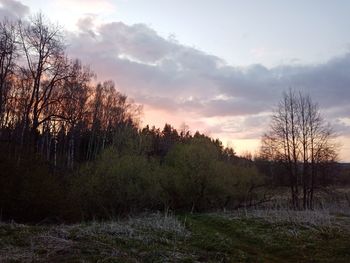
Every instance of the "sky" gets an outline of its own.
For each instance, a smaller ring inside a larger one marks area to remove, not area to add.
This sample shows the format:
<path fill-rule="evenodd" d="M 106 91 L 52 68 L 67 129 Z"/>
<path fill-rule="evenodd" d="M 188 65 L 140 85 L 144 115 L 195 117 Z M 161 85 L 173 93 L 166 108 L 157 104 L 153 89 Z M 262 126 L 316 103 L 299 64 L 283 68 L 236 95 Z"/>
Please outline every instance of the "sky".
<path fill-rule="evenodd" d="M 230 0 L 146 0 L 0 0 L 0 17 L 26 17 L 41 10 L 51 20 L 65 26 L 67 42 L 67 51 L 70 56 L 79 58 L 96 72 L 100 80 L 111 79 L 115 81 L 117 88 L 138 103 L 143 104 L 143 123 L 163 127 L 166 122 L 178 128 L 185 122 L 192 131 L 198 130 L 223 141 L 225 146 L 233 147 L 238 153 L 243 154 L 247 151 L 254 152 L 258 149 L 261 136 L 267 130 L 272 111 L 280 99 L 284 91 L 290 88 L 308 93 L 319 106 L 323 116 L 333 126 L 341 146 L 340 161 L 350 161 L 350 21 L 349 17 L 350 1 L 344 0 L 329 1 L 325 0 L 263 0 L 234 1 Z"/>

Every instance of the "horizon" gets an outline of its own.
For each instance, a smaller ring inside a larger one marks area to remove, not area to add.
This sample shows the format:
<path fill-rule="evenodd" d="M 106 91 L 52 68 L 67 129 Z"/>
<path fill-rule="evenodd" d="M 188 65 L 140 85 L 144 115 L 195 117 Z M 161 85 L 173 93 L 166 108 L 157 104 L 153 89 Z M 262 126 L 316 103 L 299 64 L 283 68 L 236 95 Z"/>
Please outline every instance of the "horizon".
<path fill-rule="evenodd" d="M 117 89 L 145 107 L 141 126 L 148 125 L 162 128 L 166 122 L 178 129 L 185 122 L 193 133 L 197 130 L 214 138 L 219 138 L 225 146 L 231 147 L 239 154 L 258 151 L 261 136 L 267 130 L 272 110 L 289 87 L 309 94 L 319 105 L 324 118 L 330 122 L 338 136 L 337 141 L 342 144 L 339 161 L 346 163 L 350 162 L 350 120 L 348 99 L 350 95 L 350 36 L 347 30 L 350 25 L 346 10 L 350 8 L 350 2 L 338 1 L 332 4 L 326 1 L 263 2 L 255 1 L 249 3 L 224 1 L 217 4 L 195 1 L 188 3 L 181 1 L 174 3 L 154 0 L 146 2 L 121 0 L 113 1 L 80 0 L 70 1 L 28 1 L 0 0 L 0 17 L 27 17 L 41 10 L 52 21 L 63 25 L 66 30 L 69 55 L 80 59 L 97 73 L 99 80 L 110 79 L 116 83 Z"/>

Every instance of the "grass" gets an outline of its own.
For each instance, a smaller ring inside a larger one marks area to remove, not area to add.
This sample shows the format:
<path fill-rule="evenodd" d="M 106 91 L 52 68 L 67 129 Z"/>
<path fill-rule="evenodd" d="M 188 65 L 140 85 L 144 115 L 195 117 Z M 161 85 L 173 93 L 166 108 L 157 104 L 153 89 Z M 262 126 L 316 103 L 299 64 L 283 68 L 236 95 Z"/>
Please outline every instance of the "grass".
<path fill-rule="evenodd" d="M 236 218 L 231 219 L 227 217 L 215 216 L 192 216 L 189 221 L 194 237 L 191 244 L 196 247 L 204 253 L 208 261 L 239 262 L 348 262 L 350 255 L 350 238 L 348 230 L 323 226 L 311 228 L 307 226 L 291 224 L 282 222 L 278 223 L 272 223 L 261 219 L 243 218 Z"/>
<path fill-rule="evenodd" d="M 144 215 L 139 217 L 110 222 L 94 222 L 71 225 L 35 226 L 0 223 L 0 262 L 348 262 L 350 257 L 350 217 L 346 215 L 313 215 L 308 212 L 286 213 L 278 217 L 271 212 L 252 211 L 244 212 L 205 214 L 186 214 L 175 216 L 165 216 L 161 214 Z M 317 210 L 315 213 L 325 213 Z"/>

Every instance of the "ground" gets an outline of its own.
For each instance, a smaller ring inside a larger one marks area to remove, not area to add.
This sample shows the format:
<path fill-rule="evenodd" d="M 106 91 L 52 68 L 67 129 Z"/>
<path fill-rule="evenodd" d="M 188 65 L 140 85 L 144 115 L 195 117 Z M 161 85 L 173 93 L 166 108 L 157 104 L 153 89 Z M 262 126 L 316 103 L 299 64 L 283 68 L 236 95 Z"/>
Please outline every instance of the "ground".
<path fill-rule="evenodd" d="M 193 214 L 187 214 L 168 216 L 159 213 L 144 215 L 133 218 L 103 222 L 93 222 L 70 225 L 25 225 L 13 223 L 0 223 L 0 262 L 349 262 L 350 254 L 350 218 L 348 213 L 331 214 L 327 211 L 308 211 L 304 212 L 256 210 L 246 211 L 242 210 L 229 213 Z"/>

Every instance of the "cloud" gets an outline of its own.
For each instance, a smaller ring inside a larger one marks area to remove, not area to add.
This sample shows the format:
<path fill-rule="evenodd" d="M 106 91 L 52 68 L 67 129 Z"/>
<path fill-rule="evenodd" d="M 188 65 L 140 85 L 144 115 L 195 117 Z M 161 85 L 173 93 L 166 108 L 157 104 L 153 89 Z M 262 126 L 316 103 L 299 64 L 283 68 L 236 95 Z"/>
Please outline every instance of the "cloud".
<path fill-rule="evenodd" d="M 347 105 L 347 100 L 350 96 L 350 54 L 346 54 L 342 57 L 336 58 L 320 65 L 283 65 L 269 69 L 261 65 L 253 65 L 244 68 L 227 65 L 223 60 L 190 47 L 182 45 L 172 39 L 166 39 L 158 35 L 154 30 L 143 24 L 127 25 L 121 22 L 106 23 L 97 27 L 92 35 L 93 22 L 91 18 L 86 18 L 78 23 L 80 33 L 71 36 L 70 52 L 93 66 L 105 78 L 114 78 L 121 89 L 132 94 L 137 99 L 149 104 L 160 105 L 172 111 L 176 108 L 195 112 L 200 115 L 207 116 L 238 115 L 257 114 L 263 111 L 270 110 L 276 103 L 284 90 L 290 87 L 306 91 L 326 109 Z"/>
<path fill-rule="evenodd" d="M 93 37 L 95 37 L 96 36 L 94 31 L 95 27 L 95 22 L 97 18 L 97 15 L 93 14 L 88 14 L 81 18 L 77 21 L 77 25 L 78 27 L 81 31 L 91 35 Z"/>
<path fill-rule="evenodd" d="M 5 18 L 12 20 L 12 19 L 16 19 L 21 18 L 29 14 L 30 9 L 29 8 L 29 7 L 23 4 L 19 1 L 13 0 L 0 0 L 0 19 L 2 20 Z"/>
<path fill-rule="evenodd" d="M 203 98 L 216 94 L 214 82 L 211 84 L 210 76 L 206 76 L 211 70 L 215 70 L 219 59 L 215 59 L 197 50 L 187 47 L 182 46 L 172 41 L 162 38 L 156 34 L 156 32 L 144 25 L 140 24 L 128 26 L 120 22 L 102 25 L 98 27 L 94 35 L 80 27 L 80 33 L 71 37 L 69 52 L 74 55 L 83 59 L 86 63 L 91 64 L 102 77 L 115 79 L 121 89 L 138 96 L 145 96 L 150 95 L 161 98 L 169 97 L 179 102 L 186 98 L 191 96 Z"/>

